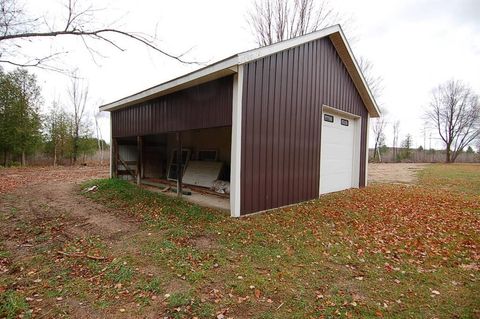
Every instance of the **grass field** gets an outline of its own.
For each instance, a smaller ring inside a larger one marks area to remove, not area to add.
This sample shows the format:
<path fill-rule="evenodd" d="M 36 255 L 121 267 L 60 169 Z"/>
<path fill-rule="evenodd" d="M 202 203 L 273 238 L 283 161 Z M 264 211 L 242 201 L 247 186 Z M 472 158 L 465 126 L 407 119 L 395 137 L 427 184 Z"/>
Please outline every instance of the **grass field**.
<path fill-rule="evenodd" d="M 438 164 L 436 165 L 432 165 L 419 173 L 420 180 L 422 185 L 437 188 L 441 188 L 453 191 L 461 192 L 473 195 L 480 196 L 480 164 Z"/>
<path fill-rule="evenodd" d="M 106 206 L 115 214 L 136 221 L 138 228 L 126 236 L 104 239 L 101 235 L 63 236 L 60 223 L 68 223 L 68 213 L 38 223 L 17 221 L 13 228 L 32 248 L 21 259 L 6 239 L 4 228 L 0 256 L 0 287 L 0 315 L 12 318 L 17 316 L 74 317 L 269 318 L 475 318 L 480 316 L 480 165 L 431 165 L 419 173 L 419 185 L 376 184 L 370 187 L 326 195 L 320 199 L 292 207 L 241 219 L 233 219 L 222 213 L 144 190 L 126 182 L 104 179 L 89 181 L 79 189 L 97 184 L 98 191 L 85 194 L 94 203 Z M 12 203 L 8 211 L 1 211 L 2 224 L 7 223 L 16 213 L 14 204 L 18 197 L 6 194 L 2 198 Z"/>

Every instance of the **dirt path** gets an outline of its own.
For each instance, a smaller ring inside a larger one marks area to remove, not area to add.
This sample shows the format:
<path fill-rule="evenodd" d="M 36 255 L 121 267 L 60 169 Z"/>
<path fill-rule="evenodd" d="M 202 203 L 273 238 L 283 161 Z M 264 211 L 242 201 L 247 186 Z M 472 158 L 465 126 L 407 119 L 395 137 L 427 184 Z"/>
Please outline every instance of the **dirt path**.
<path fill-rule="evenodd" d="M 42 168 L 8 169 L 0 170 L 0 275 L 5 275 L 5 280 L 0 276 L 0 307 L 2 301 L 1 296 L 5 289 L 13 290 L 24 296 L 29 302 L 33 317 L 62 317 L 66 314 L 74 318 L 129 318 L 133 317 L 154 318 L 164 311 L 164 304 L 160 298 L 150 304 L 143 314 L 134 313 L 141 306 L 130 297 L 123 296 L 122 285 L 114 284 L 105 285 L 105 281 L 94 282 L 101 276 L 130 276 L 134 274 L 148 278 L 157 277 L 164 278 L 162 268 L 154 267 L 149 263 L 143 263 L 140 251 L 141 246 L 150 233 L 141 228 L 141 222 L 120 209 L 112 209 L 96 203 L 81 194 L 79 186 L 81 182 L 97 178 L 104 178 L 108 176 L 106 167 L 78 167 L 74 168 Z M 95 251 L 95 245 L 99 245 L 99 258 L 107 258 L 98 262 L 103 269 L 88 263 L 88 258 L 68 258 L 61 254 L 87 253 L 91 249 Z M 185 281 L 174 278 L 163 287 L 166 293 L 182 292 L 190 288 Z M 79 280 L 84 285 L 80 290 L 89 297 L 79 297 L 70 289 L 59 299 L 48 295 L 56 294 L 72 284 L 72 280 Z M 117 295 L 115 300 L 122 306 L 107 310 L 103 309 L 96 298 L 103 295 Z M 59 289 L 56 282 L 60 277 L 57 272 L 67 271 L 71 277 L 64 278 Z M 126 265 L 127 256 L 131 258 L 138 258 L 134 270 Z M 116 265 L 115 260 L 122 260 L 121 266 Z M 123 308 L 131 310 L 124 313 L 118 311 Z M 42 284 L 49 281 L 54 284 Z"/>
<path fill-rule="evenodd" d="M 50 167 L 37 167 L 0 168 L 0 194 L 5 193 L 11 193 L 18 188 L 26 188 L 37 185 L 42 185 L 60 183 L 79 183 L 86 180 L 97 178 L 103 178 L 108 176 L 108 166 L 85 166 L 71 167 L 57 166 L 56 168 Z"/>
<path fill-rule="evenodd" d="M 65 218 L 64 231 L 73 236 L 98 236 L 104 239 L 114 239 L 132 231 L 136 228 L 132 221 L 121 218 L 103 206 L 94 203 L 78 193 L 78 187 L 81 182 L 89 179 L 107 177 L 106 167 L 87 168 L 83 167 L 75 168 L 43 168 L 39 170 L 31 169 L 5 170 L 0 176 L 0 183 L 7 180 L 13 191 L 9 192 L 4 186 L 3 190 L 7 195 L 0 205 L 1 210 L 16 209 L 16 218 L 35 219 L 42 219 L 57 218 L 61 216 Z"/>
<path fill-rule="evenodd" d="M 44 250 L 50 258 L 55 258 L 56 251 L 51 252 L 49 247 L 56 247 L 80 241 L 84 242 L 94 238 L 106 245 L 112 254 L 123 252 L 124 244 L 130 236 L 135 236 L 139 231 L 139 221 L 127 217 L 120 211 L 114 211 L 93 202 L 79 193 L 79 184 L 85 180 L 107 177 L 107 167 L 77 167 L 75 168 L 45 168 L 5 169 L 0 172 L 0 247 L 9 254 L 8 260 L 0 258 L 0 273 L 5 272 L 13 275 L 17 271 L 13 265 L 29 265 L 33 257 L 38 259 L 38 252 Z M 69 308 L 68 313 L 77 318 L 94 318 L 105 317 L 104 313 L 99 312 L 90 306 L 80 303 L 74 298 L 69 297 L 64 300 L 64 307 Z M 50 298 L 41 302 L 44 309 L 56 309 L 55 300 Z M 17 274 L 21 285 L 26 278 L 21 272 Z M 34 269 L 42 266 L 36 261 L 30 266 Z M 39 307 L 38 314 L 46 314 Z"/>
<path fill-rule="evenodd" d="M 430 164 L 416 163 L 370 163 L 368 166 L 368 183 L 392 183 L 413 184 L 417 182 L 417 173 L 424 168 Z"/>

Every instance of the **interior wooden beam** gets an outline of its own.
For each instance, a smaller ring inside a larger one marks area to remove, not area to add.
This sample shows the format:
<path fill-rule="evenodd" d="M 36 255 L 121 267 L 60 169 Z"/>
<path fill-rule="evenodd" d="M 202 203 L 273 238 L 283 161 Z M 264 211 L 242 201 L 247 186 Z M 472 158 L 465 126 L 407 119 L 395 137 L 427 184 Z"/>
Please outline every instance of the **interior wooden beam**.
<path fill-rule="evenodd" d="M 182 196 L 182 166 L 181 168 L 182 160 L 182 147 L 181 132 L 177 132 L 176 134 L 177 148 L 177 160 L 176 158 L 177 166 L 177 196 L 180 197 Z"/>
<path fill-rule="evenodd" d="M 118 142 L 116 138 L 112 138 L 112 145 L 113 149 L 112 168 L 112 176 L 113 178 L 117 178 L 118 176 L 118 157 L 119 159 L 118 152 Z"/>
<path fill-rule="evenodd" d="M 143 160 L 143 139 L 141 136 L 137 136 L 137 154 L 136 173 L 136 181 L 137 185 L 140 185 L 141 183 Z"/>

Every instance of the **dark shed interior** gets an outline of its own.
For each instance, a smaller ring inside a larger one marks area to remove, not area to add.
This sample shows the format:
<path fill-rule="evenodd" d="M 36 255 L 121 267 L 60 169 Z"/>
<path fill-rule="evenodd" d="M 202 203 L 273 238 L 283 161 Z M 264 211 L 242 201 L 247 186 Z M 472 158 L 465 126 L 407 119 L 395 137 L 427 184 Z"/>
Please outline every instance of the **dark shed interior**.
<path fill-rule="evenodd" d="M 182 149 L 189 152 L 188 161 L 215 161 L 223 163 L 219 179 L 230 182 L 231 135 L 231 127 L 214 128 L 202 129 L 185 131 L 181 132 Z M 143 136 L 141 172 L 141 178 L 146 179 L 150 178 L 157 179 L 168 179 L 169 167 L 171 163 L 176 161 L 172 156 L 177 148 L 176 133 L 165 133 L 161 134 Z M 139 148 L 136 137 L 117 138 L 119 159 L 127 164 L 132 171 L 136 171 L 137 160 L 139 160 Z M 118 170 L 123 172 L 119 174 L 127 179 L 133 178 L 121 164 Z M 205 151 L 216 154 L 215 158 L 206 158 Z"/>
<path fill-rule="evenodd" d="M 113 160 L 113 174 L 121 178 L 132 180 L 147 185 L 154 186 L 194 197 L 193 193 L 211 194 L 213 192 L 220 192 L 223 197 L 228 198 L 230 174 L 231 144 L 232 99 L 233 79 L 231 75 L 143 102 L 112 112 Z M 213 186 L 215 180 L 223 186 L 219 190 Z M 177 173 L 181 173 L 180 183 L 177 187 Z M 182 154 L 178 158 L 176 150 L 182 148 Z M 177 171 L 179 159 L 181 164 Z"/>

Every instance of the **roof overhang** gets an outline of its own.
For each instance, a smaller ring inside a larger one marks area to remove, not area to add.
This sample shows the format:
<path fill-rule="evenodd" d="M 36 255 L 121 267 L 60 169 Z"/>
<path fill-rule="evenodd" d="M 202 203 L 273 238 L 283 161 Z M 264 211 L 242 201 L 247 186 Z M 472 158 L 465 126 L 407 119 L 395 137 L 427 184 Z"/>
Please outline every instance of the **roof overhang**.
<path fill-rule="evenodd" d="M 351 77 L 371 117 L 380 117 L 380 111 L 361 71 L 342 30 L 338 24 L 330 27 L 320 30 L 298 37 L 283 41 L 267 46 L 243 52 L 172 80 L 150 88 L 111 103 L 100 106 L 100 111 L 113 111 L 139 103 L 178 91 L 232 74 L 236 73 L 238 69 L 238 65 L 245 64 L 272 54 L 298 46 L 308 42 L 323 38 L 328 36 L 331 40 Z"/>
<path fill-rule="evenodd" d="M 100 111 L 113 111 L 139 103 L 178 91 L 217 79 L 237 72 L 237 57 L 234 56 L 193 72 L 153 87 L 113 102 L 100 106 Z"/>
<path fill-rule="evenodd" d="M 381 117 L 381 112 L 359 66 L 347 41 L 343 32 L 340 27 L 340 31 L 330 34 L 329 37 L 337 51 L 349 74 L 355 86 L 371 117 Z"/>

